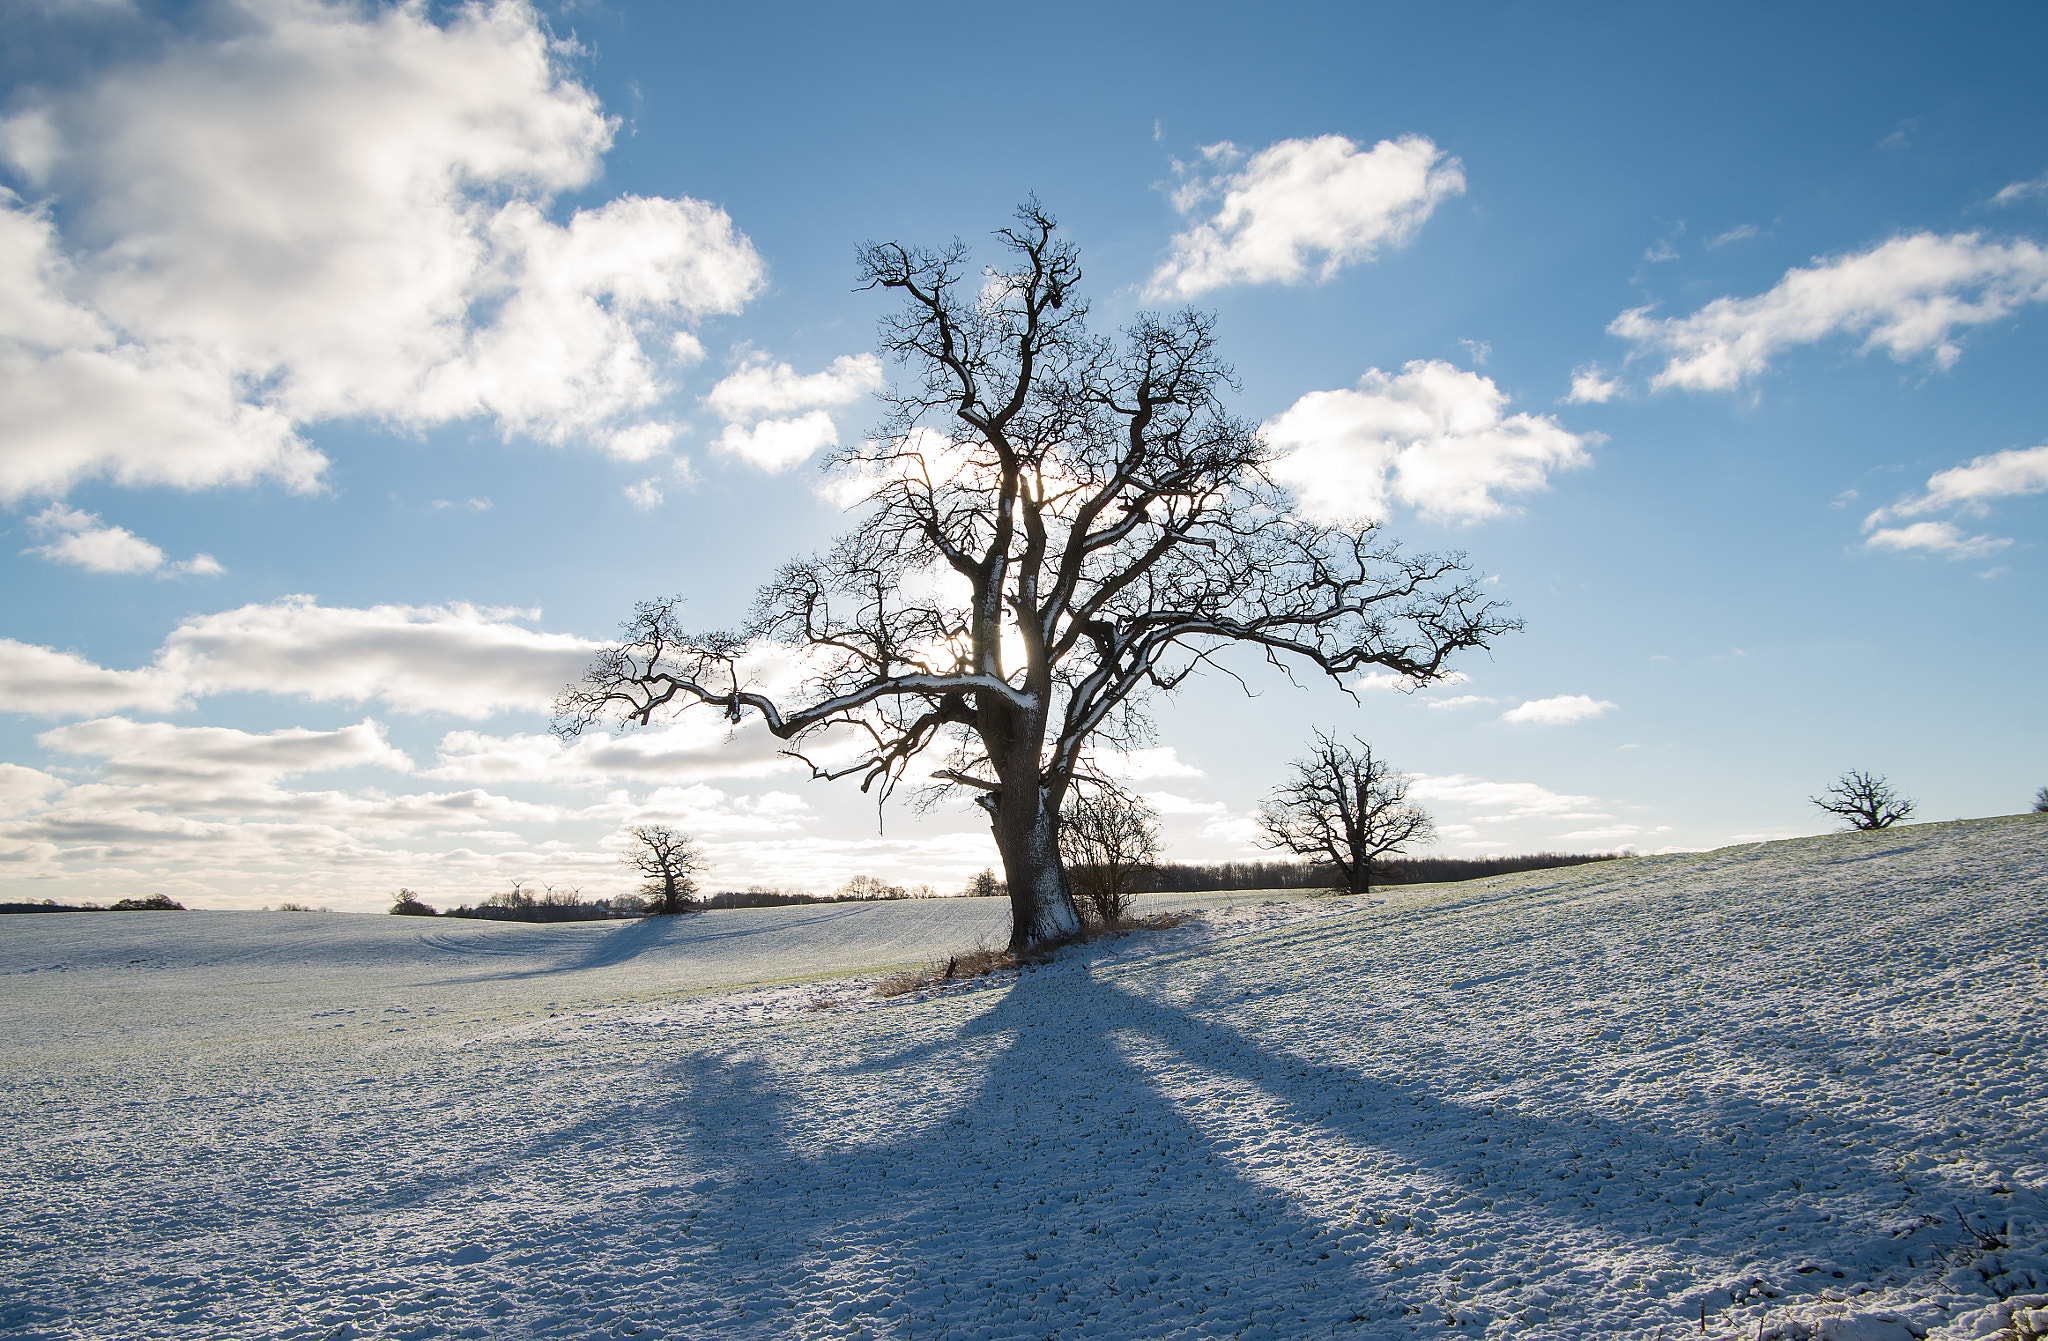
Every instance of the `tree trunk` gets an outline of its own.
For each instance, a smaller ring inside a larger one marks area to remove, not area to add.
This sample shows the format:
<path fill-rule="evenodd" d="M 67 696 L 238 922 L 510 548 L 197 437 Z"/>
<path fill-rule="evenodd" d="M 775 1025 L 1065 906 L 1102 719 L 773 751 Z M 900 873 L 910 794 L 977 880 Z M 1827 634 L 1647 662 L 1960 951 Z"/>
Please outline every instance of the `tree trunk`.
<path fill-rule="evenodd" d="M 1056 812 L 1040 786 L 1005 788 L 993 830 L 1003 861 L 1012 905 L 1013 927 L 1009 949 L 1014 953 L 1075 933 L 1082 924 L 1060 859 Z"/>

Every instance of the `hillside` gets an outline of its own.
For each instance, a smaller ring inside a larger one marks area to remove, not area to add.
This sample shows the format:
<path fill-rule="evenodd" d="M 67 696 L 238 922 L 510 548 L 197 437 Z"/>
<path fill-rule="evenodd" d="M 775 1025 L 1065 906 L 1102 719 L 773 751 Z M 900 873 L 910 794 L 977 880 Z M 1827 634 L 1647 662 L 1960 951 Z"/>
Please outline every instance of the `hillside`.
<path fill-rule="evenodd" d="M 0 930 L 0 1112 L 6 1119 L 0 1326 L 20 1336 L 690 1335 L 959 1337 L 1700 1335 L 1877 1341 L 1993 1332 L 1998 1297 L 2048 1293 L 2048 1104 L 2043 1104 L 2041 946 L 2048 943 L 2048 817 L 2018 815 L 1393 890 L 1388 903 L 1299 902 L 1228 913 L 1155 940 L 1101 945 L 1015 979 L 880 1004 L 857 990 L 882 969 L 1001 934 L 988 901 L 718 912 L 681 924 L 452 925 L 395 918 L 176 913 L 19 917 Z"/>

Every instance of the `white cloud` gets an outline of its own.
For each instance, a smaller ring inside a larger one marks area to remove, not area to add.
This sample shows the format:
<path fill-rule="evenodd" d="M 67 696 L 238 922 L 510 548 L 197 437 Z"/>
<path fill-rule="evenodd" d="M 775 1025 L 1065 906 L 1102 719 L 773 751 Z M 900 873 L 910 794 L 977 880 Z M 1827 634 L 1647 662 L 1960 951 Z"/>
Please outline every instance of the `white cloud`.
<path fill-rule="evenodd" d="M 10 763 L 0 763 L 0 818 L 42 808 L 46 798 L 66 787 L 63 780 L 38 770 Z"/>
<path fill-rule="evenodd" d="M 1205 776 L 1203 770 L 1179 758 L 1175 747 L 1163 746 L 1122 752 L 1106 751 L 1093 756 L 1091 763 L 1110 777 L 1125 782 L 1164 778 L 1188 778 Z"/>
<path fill-rule="evenodd" d="M 726 426 L 714 444 L 719 451 L 737 456 L 764 470 L 778 472 L 802 463 L 818 451 L 837 443 L 839 435 L 834 420 L 820 409 L 794 419 L 763 420 L 748 428 L 735 424 Z"/>
<path fill-rule="evenodd" d="M 1365 691 L 1393 691 L 1410 692 L 1425 687 L 1421 681 L 1390 671 L 1381 670 L 1364 673 L 1352 680 L 1347 687 L 1354 692 Z M 1465 682 L 1469 678 L 1462 672 L 1447 672 L 1428 682 L 1430 686 L 1448 686 Z"/>
<path fill-rule="evenodd" d="M 2009 538 L 1967 534 L 1952 523 L 1944 521 L 1922 521 L 1901 527 L 1877 529 L 1866 536 L 1864 543 L 1867 548 L 1897 552 L 1923 551 L 1953 559 L 1979 558 L 1988 555 L 2013 543 Z"/>
<path fill-rule="evenodd" d="M 2013 205 L 2025 200 L 2048 195 L 2048 172 L 2033 179 L 2012 182 L 2002 188 L 1994 195 L 1989 203 L 1995 206 Z"/>
<path fill-rule="evenodd" d="M 698 784 L 685 787 L 660 787 L 648 796 L 632 817 L 632 823 L 666 823 L 700 838 L 716 838 L 747 834 L 751 835 L 802 832 L 812 817 L 806 801 L 790 792 L 771 791 L 755 797 L 738 797 L 709 786 Z"/>
<path fill-rule="evenodd" d="M 1599 364 L 1587 364 L 1573 370 L 1570 389 L 1565 398 L 1566 403 L 1607 403 L 1624 389 L 1619 379 L 1608 377 Z"/>
<path fill-rule="evenodd" d="M 292 775 L 369 766 L 409 773 L 412 761 L 385 740 L 383 729 L 372 720 L 328 732 L 293 727 L 259 735 L 224 727 L 195 727 L 108 717 L 72 724 L 41 733 L 37 741 L 49 750 L 104 759 L 107 782 L 139 786 L 204 782 L 211 789 L 252 786 Z"/>
<path fill-rule="evenodd" d="M 103 668 L 73 653 L 0 638 L 0 704 L 10 713 L 55 716 L 134 709 L 149 711 L 173 711 L 187 701 L 183 687 L 157 667 L 128 671 Z"/>
<path fill-rule="evenodd" d="M 1597 797 L 1556 793 L 1531 782 L 1494 782 L 1465 774 L 1441 775 L 1419 774 L 1411 781 L 1410 794 L 1417 801 L 1454 807 L 1482 824 L 1535 819 L 1610 819 Z"/>
<path fill-rule="evenodd" d="M 108 670 L 71 653 L 0 639 L 0 699 L 12 712 L 55 715 L 134 708 L 150 711 L 171 711 L 195 697 L 231 692 L 253 692 L 326 701 L 382 702 L 400 710 L 479 718 L 502 710 L 544 711 L 564 685 L 581 674 L 598 644 L 575 636 L 540 632 L 523 626 L 538 612 L 478 607 L 459 602 L 440 606 L 323 607 L 311 596 L 292 596 L 273 603 L 186 618 L 171 632 L 146 670 Z"/>
<path fill-rule="evenodd" d="M 1952 522 L 1920 522 L 1901 527 L 1880 527 L 1886 521 L 1947 510 L 1963 515 L 1983 515 L 1994 500 L 2048 492 L 2048 443 L 2033 448 L 2008 450 L 1977 457 L 1965 464 L 1933 474 L 1920 494 L 1874 510 L 1863 521 L 1866 547 L 1901 552 L 1920 550 L 1956 559 L 1982 557 L 2012 543 L 2011 539 L 1967 534 Z"/>
<path fill-rule="evenodd" d="M 448 732 L 439 743 L 437 764 L 423 777 L 491 783 L 528 782 L 587 784 L 646 779 L 682 783 L 716 780 L 757 779 L 803 771 L 803 764 L 782 753 L 784 744 L 753 719 L 736 730 L 722 718 L 707 710 L 684 714 L 666 725 L 615 736 L 591 732 L 567 744 L 547 734 L 493 735 L 470 731 Z"/>
<path fill-rule="evenodd" d="M 1476 695 L 1460 695 L 1430 702 L 1425 705 L 1432 709 L 1454 709 L 1474 705 L 1491 705 L 1498 701 L 1495 697 Z"/>
<path fill-rule="evenodd" d="M 538 612 L 451 603 L 439 606 L 323 607 L 311 596 L 289 596 L 277 602 L 188 618 L 167 639 L 157 661 L 189 693 L 256 692 L 329 701 L 382 702 L 403 711 L 483 717 L 502 710 L 544 710 L 567 682 L 581 675 L 598 643 L 574 636 L 533 631 L 517 621 L 537 619 Z"/>
<path fill-rule="evenodd" d="M 872 352 L 838 357 L 825 372 L 799 375 L 789 363 L 772 363 L 758 355 L 717 383 L 704 398 L 706 405 L 729 423 L 788 416 L 807 409 L 851 404 L 881 388 L 884 380 L 881 361 Z"/>
<path fill-rule="evenodd" d="M 1643 261 L 1650 263 L 1658 263 L 1678 259 L 1680 254 L 1668 240 L 1661 240 L 1645 251 Z"/>
<path fill-rule="evenodd" d="M 1708 249 L 1716 249 L 1740 241 L 1752 239 L 1759 235 L 1759 229 L 1754 224 L 1742 224 L 1733 227 L 1709 239 L 1705 244 Z"/>
<path fill-rule="evenodd" d="M 1143 799 L 1161 816 L 1174 817 L 1180 816 L 1221 817 L 1229 814 L 1229 805 L 1220 801 L 1203 801 L 1164 791 L 1142 793 Z"/>
<path fill-rule="evenodd" d="M 230 37 L 175 41 L 153 62 L 110 69 L 85 86 L 22 104 L 1 137 L 17 168 L 63 206 L 64 230 L 9 198 L 0 219 L 0 494 L 57 493 L 87 476 L 189 487 L 275 478 L 296 489 L 315 487 L 326 462 L 297 435 L 303 423 L 362 416 L 415 427 L 475 416 L 548 441 L 636 445 L 634 418 L 670 390 L 664 371 L 692 346 L 677 339 L 708 315 L 735 312 L 764 282 L 761 260 L 720 209 L 694 200 L 626 197 L 551 220 L 553 199 L 595 181 L 615 130 L 588 89 L 561 74 L 560 56 L 529 6 L 510 0 L 458 9 L 443 27 L 413 4 L 371 10 L 304 0 L 250 0 Z"/>
<path fill-rule="evenodd" d="M 1865 521 L 1866 528 L 1888 518 L 1919 515 L 1934 511 L 1951 509 L 1981 515 L 1992 500 L 2048 492 L 2048 444 L 2025 449 L 2011 449 L 1974 458 L 1966 464 L 1933 474 L 1922 494 L 1876 510 Z"/>
<path fill-rule="evenodd" d="M 1550 471 L 1581 468 L 1591 463 L 1584 444 L 1597 439 L 1572 433 L 1547 416 L 1502 413 L 1509 398 L 1489 379 L 1441 361 L 1414 361 L 1396 375 L 1369 369 L 1355 389 L 1311 392 L 1264 427 L 1279 455 L 1272 466 L 1275 477 L 1295 490 L 1308 513 L 1327 520 L 1348 521 L 1383 518 L 1396 500 L 1433 519 L 1472 522 L 1514 511 L 1497 496 L 1546 488 Z"/>
<path fill-rule="evenodd" d="M 212 556 L 202 553 L 184 561 L 167 564 L 165 554 L 158 546 L 120 527 L 105 525 L 97 515 L 54 504 L 29 519 L 30 529 L 39 536 L 56 536 L 50 542 L 22 552 L 100 573 L 218 576 L 226 570 Z"/>
<path fill-rule="evenodd" d="M 1519 723 L 1568 724 L 1597 717 L 1618 706 L 1609 701 L 1595 700 L 1586 694 L 1553 696 L 1549 698 L 1527 701 L 1501 714 L 1500 720 Z"/>
<path fill-rule="evenodd" d="M 721 381 L 704 398 L 705 404 L 727 422 L 715 447 L 770 472 L 782 471 L 837 443 L 840 431 L 825 408 L 850 404 L 878 390 L 885 383 L 881 362 L 874 354 L 839 356 L 825 372 L 799 375 L 789 363 L 773 363 L 757 353 Z"/>
<path fill-rule="evenodd" d="M 1941 369 L 1951 366 L 1961 352 L 1955 341 L 1962 329 L 2002 319 L 2025 304 L 2048 299 L 2048 250 L 2027 239 L 1997 244 L 1977 234 L 1938 235 L 1923 233 L 1896 238 L 1862 253 L 1816 261 L 1811 268 L 1792 269 L 1769 291 L 1752 299 L 1718 298 L 1687 318 L 1658 319 L 1645 308 L 1622 312 L 1607 329 L 1637 346 L 1632 356 L 1667 355 L 1665 367 L 1652 378 L 1652 387 L 1728 391 L 1765 372 L 1774 358 L 1791 348 L 1840 335 L 1861 336 L 1865 352 L 1882 347 L 1897 361 L 1928 354 Z"/>
<path fill-rule="evenodd" d="M 1147 291 L 1154 298 L 1192 298 L 1226 284 L 1327 281 L 1346 265 L 1374 260 L 1383 248 L 1405 245 L 1440 203 L 1465 191 L 1463 166 L 1422 135 L 1410 135 L 1365 149 L 1341 135 L 1279 141 L 1251 157 L 1241 169 L 1192 179 L 1175 192 L 1175 205 L 1185 214 L 1212 197 L 1222 199 L 1211 217 L 1174 236 L 1170 258 L 1153 274 Z M 1203 151 L 1212 163 L 1233 164 L 1236 149 L 1224 143 Z"/>
<path fill-rule="evenodd" d="M 437 511 L 452 509 L 459 506 L 463 506 L 473 511 L 489 511 L 493 506 L 492 500 L 487 497 L 481 498 L 471 497 L 463 504 L 459 505 L 449 500 L 437 499 L 432 501 L 431 508 Z"/>
<path fill-rule="evenodd" d="M 651 477 L 626 486 L 623 491 L 628 500 L 636 507 L 644 511 L 651 511 L 663 504 L 664 496 L 658 477 Z"/>

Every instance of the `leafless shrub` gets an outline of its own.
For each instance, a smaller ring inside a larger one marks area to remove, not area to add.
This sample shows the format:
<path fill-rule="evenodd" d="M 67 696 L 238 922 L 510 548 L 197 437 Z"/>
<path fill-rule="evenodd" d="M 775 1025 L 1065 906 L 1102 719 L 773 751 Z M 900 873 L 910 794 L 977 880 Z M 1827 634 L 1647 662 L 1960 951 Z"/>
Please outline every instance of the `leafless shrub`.
<path fill-rule="evenodd" d="M 1883 829 L 1912 816 L 1916 808 L 1914 802 L 1898 794 L 1885 777 L 1863 770 L 1853 770 L 1846 773 L 1822 796 L 1809 798 L 1810 803 L 1823 810 L 1847 819 L 1855 830 Z"/>

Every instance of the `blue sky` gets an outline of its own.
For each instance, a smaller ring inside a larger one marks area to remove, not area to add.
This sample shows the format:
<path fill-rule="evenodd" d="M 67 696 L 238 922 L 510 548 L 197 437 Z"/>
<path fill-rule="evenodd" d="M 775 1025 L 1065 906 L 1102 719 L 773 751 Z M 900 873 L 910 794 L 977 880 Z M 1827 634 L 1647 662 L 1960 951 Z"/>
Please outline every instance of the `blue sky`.
<path fill-rule="evenodd" d="M 1033 191 L 1081 245 L 1097 325 L 1186 301 L 1217 313 L 1245 415 L 1263 423 L 1312 511 L 1377 515 L 1410 546 L 1462 549 L 1528 626 L 1427 692 L 1289 682 L 1245 661 L 1255 698 L 1219 678 L 1160 706 L 1158 748 L 1130 765 L 1182 860 L 1256 856 L 1249 816 L 1317 726 L 1359 734 L 1416 776 L 1451 853 L 1706 847 L 1827 828 L 1805 799 L 1850 767 L 1886 772 L 1932 820 L 2018 811 L 2045 782 L 2041 541 L 2048 510 L 2048 102 L 2035 66 L 2048 18 L 2032 7 L 1036 6 L 327 6 L 310 0 L 179 6 L 55 0 L 9 6 L 0 259 L 0 882 L 33 898 L 162 891 L 206 907 L 307 900 L 370 909 L 401 884 L 448 903 L 525 881 L 611 891 L 623 827 L 665 820 L 703 837 L 714 887 L 831 887 L 860 872 L 952 889 L 994 854 L 972 815 L 876 809 L 852 787 L 807 783 L 751 734 L 728 742 L 711 723 L 566 752 L 544 736 L 551 693 L 641 599 L 681 591 L 704 627 L 734 623 L 772 567 L 850 525 L 815 462 L 877 421 L 874 325 L 887 304 L 854 288 L 854 248 L 868 239 L 980 243 Z"/>

